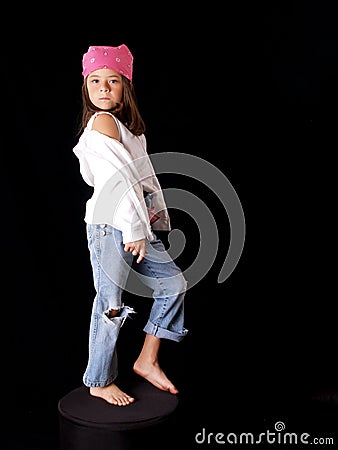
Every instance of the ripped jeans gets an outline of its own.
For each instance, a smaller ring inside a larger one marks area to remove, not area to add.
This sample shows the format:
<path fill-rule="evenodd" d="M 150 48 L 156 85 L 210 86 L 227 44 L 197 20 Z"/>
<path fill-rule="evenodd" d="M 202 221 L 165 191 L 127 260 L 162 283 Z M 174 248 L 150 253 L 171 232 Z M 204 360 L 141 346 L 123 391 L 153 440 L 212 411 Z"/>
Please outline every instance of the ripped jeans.
<path fill-rule="evenodd" d="M 89 333 L 89 354 L 87 366 L 83 378 L 84 384 L 89 387 L 102 387 L 112 383 L 118 375 L 116 344 L 120 330 L 128 316 L 135 312 L 133 308 L 123 305 L 123 292 L 128 286 L 127 281 L 135 274 L 141 285 L 147 288 L 151 294 L 153 301 L 148 320 L 144 328 L 144 332 L 155 336 L 179 342 L 187 334 L 188 330 L 184 328 L 184 299 L 187 283 L 182 273 L 166 251 L 162 242 L 154 235 L 154 240 L 147 243 L 147 253 L 141 263 L 136 263 L 137 256 L 133 256 L 131 252 L 125 252 L 121 232 L 110 225 L 102 224 L 87 224 L 87 236 L 94 283 L 96 294 L 93 302 Z M 131 292 L 138 293 L 143 291 L 135 284 L 131 283 Z M 119 310 L 117 315 L 110 318 L 109 313 L 112 309 Z"/>

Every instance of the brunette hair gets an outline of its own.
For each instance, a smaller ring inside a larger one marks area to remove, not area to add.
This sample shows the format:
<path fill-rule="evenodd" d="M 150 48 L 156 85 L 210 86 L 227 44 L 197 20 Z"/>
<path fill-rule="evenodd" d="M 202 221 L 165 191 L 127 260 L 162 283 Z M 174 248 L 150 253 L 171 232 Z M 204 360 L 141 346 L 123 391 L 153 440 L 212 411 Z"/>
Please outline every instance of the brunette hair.
<path fill-rule="evenodd" d="M 113 108 L 109 110 L 104 110 L 111 113 L 119 119 L 129 130 L 133 134 L 138 136 L 144 133 L 146 128 L 142 117 L 139 110 L 135 90 L 133 85 L 126 77 L 122 76 L 123 91 L 122 96 L 122 101 Z M 102 110 L 94 106 L 92 102 L 90 101 L 87 86 L 86 79 L 85 77 L 82 87 L 82 119 L 80 125 L 79 134 L 83 131 L 92 115 L 97 112 Z"/>

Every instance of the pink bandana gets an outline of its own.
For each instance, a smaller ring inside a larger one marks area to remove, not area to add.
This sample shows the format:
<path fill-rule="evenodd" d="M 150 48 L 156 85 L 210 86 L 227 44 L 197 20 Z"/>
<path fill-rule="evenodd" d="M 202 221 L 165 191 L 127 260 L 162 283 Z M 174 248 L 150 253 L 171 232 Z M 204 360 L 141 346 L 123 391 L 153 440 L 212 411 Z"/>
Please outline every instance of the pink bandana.
<path fill-rule="evenodd" d="M 116 47 L 106 46 L 90 46 L 87 53 L 83 54 L 82 64 L 83 68 L 82 75 L 85 77 L 93 71 L 104 68 L 111 69 L 123 75 L 131 81 L 132 81 L 133 62 L 133 55 L 125 44 Z"/>

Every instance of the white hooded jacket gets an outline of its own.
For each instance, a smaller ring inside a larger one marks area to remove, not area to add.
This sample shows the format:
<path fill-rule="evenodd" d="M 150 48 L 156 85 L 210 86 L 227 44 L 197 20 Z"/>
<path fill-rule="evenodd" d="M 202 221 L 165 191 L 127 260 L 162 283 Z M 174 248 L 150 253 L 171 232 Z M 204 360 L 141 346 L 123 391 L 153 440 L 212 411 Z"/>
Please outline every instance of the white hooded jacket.
<path fill-rule="evenodd" d="M 141 239 L 153 240 L 152 228 L 156 230 L 171 230 L 170 220 L 161 187 L 146 149 L 146 139 L 144 135 L 138 136 L 133 135 L 113 114 L 106 112 L 97 112 L 90 119 L 73 151 L 79 160 L 80 166 L 80 172 L 85 182 L 94 188 L 92 196 L 86 203 L 85 222 L 95 224 L 109 224 L 122 231 L 123 243 L 131 242 Z M 120 142 L 91 128 L 97 114 L 110 114 L 116 122 L 120 133 Z M 151 193 L 155 212 L 159 215 L 159 219 L 151 227 L 148 212 L 144 197 L 144 192 Z"/>

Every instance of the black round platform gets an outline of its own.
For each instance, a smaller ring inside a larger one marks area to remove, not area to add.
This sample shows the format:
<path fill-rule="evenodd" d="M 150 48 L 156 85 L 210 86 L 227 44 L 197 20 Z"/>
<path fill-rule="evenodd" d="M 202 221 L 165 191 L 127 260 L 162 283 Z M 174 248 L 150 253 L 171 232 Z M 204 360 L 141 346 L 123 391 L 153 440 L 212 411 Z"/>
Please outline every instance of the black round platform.
<path fill-rule="evenodd" d="M 165 422 L 173 413 L 178 405 L 178 396 L 156 388 L 146 381 L 134 382 L 128 384 L 122 388 L 135 398 L 135 402 L 127 406 L 117 406 L 109 404 L 104 400 L 90 395 L 89 388 L 82 386 L 71 391 L 59 401 L 58 406 L 60 421 L 60 450 L 115 450 L 136 449 L 134 442 L 140 443 L 141 437 L 144 442 L 151 442 L 154 427 Z M 148 436 L 147 429 L 151 427 Z M 142 433 L 137 433 L 137 430 L 142 430 Z M 136 433 L 137 437 L 135 442 Z"/>

